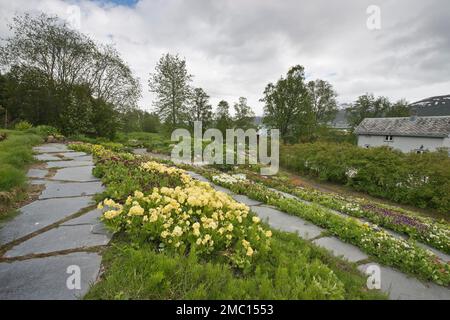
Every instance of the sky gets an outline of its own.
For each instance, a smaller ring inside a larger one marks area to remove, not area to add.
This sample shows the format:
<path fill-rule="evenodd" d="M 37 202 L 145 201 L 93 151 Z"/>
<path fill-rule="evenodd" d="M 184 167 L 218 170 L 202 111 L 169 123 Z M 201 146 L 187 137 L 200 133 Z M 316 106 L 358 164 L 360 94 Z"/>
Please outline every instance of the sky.
<path fill-rule="evenodd" d="M 446 0 L 344 0 L 338 1 L 262 0 L 71 0 L 0 0 L 0 38 L 9 36 L 8 24 L 16 14 L 46 12 L 68 20 L 71 25 L 100 43 L 113 43 L 141 82 L 143 95 L 138 104 L 144 109 L 152 110 L 153 93 L 149 92 L 147 81 L 161 55 L 167 52 L 177 54 L 186 59 L 188 71 L 193 75 L 193 86 L 202 88 L 210 95 L 213 106 L 223 99 L 233 104 L 241 96 L 245 96 L 257 115 L 263 115 L 263 104 L 259 101 L 267 84 L 278 80 L 292 66 L 300 64 L 305 67 L 307 80 L 322 79 L 329 81 L 336 89 L 339 103 L 348 103 L 367 92 L 385 96 L 393 100 L 404 98 L 412 102 L 431 96 L 450 94 L 450 2 Z"/>

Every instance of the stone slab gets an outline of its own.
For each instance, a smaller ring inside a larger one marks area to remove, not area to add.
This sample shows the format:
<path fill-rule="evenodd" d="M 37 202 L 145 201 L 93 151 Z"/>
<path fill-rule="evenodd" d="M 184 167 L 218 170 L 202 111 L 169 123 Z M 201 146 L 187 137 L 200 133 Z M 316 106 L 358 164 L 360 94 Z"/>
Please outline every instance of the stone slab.
<path fill-rule="evenodd" d="M 25 256 L 31 254 L 42 254 L 78 248 L 84 248 L 96 246 L 102 246 L 108 244 L 111 236 L 91 232 L 93 226 L 88 224 L 82 224 L 84 225 L 61 226 L 38 235 L 24 242 L 23 242 L 6 252 L 4 256 L 8 258 L 14 257 Z"/>
<path fill-rule="evenodd" d="M 57 153 L 69 151 L 69 150 L 66 145 L 57 143 L 47 143 L 49 144 L 44 144 L 40 146 L 33 147 L 33 150 L 39 153 Z"/>
<path fill-rule="evenodd" d="M 78 198 L 55 199 L 39 200 L 31 203 L 21 208 L 20 213 L 11 220 L 2 225 L 0 231 L 0 244 L 4 244 L 25 236 L 54 223 L 60 220 L 76 213 L 82 209 L 90 205 L 94 204 L 91 197 L 76 197 Z"/>
<path fill-rule="evenodd" d="M 247 205 L 248 206 L 253 206 L 260 205 L 261 203 L 261 202 L 251 199 L 248 197 L 244 195 L 239 195 L 233 194 L 232 197 L 235 200 L 241 203 L 243 203 Z"/>
<path fill-rule="evenodd" d="M 95 225 L 101 221 L 99 219 L 102 215 L 102 211 L 97 209 L 93 210 L 88 212 L 79 217 L 69 220 L 60 225 L 64 226 L 83 225 Z"/>
<path fill-rule="evenodd" d="M 212 183 L 211 182 L 211 186 L 217 191 L 220 191 L 230 195 L 235 195 L 232 191 L 226 188 L 216 185 Z"/>
<path fill-rule="evenodd" d="M 17 261 L 10 263 L 0 263 L 0 300 L 74 300 L 83 297 L 87 292 L 91 284 L 94 283 L 98 275 L 101 261 L 101 256 L 96 253 L 73 253 L 71 254 L 21 261 Z M 69 289 L 67 286 L 67 280 L 74 272 L 67 268 L 71 266 L 78 266 L 80 272 L 81 284 L 80 289 Z"/>
<path fill-rule="evenodd" d="M 320 235 L 323 231 L 323 229 L 312 224 L 300 218 L 293 216 L 287 214 L 271 207 L 265 206 L 252 206 L 251 210 L 259 216 L 263 220 L 267 220 L 269 225 L 274 228 L 282 231 L 289 232 L 297 233 L 301 238 L 306 239 L 311 239 L 316 237 Z"/>
<path fill-rule="evenodd" d="M 88 166 L 92 166 L 93 164 L 93 162 L 91 160 L 87 161 L 69 160 L 65 161 L 65 160 L 61 161 L 50 161 L 46 163 L 48 169 L 49 168 L 62 168 L 75 167 Z"/>
<path fill-rule="evenodd" d="M 94 167 L 95 166 L 84 166 L 82 167 L 75 167 L 58 169 L 55 175 L 51 178 L 52 180 L 73 181 L 80 182 L 99 181 L 99 179 L 98 179 L 92 175 L 92 171 Z"/>
<path fill-rule="evenodd" d="M 102 192 L 104 189 L 102 186 L 101 182 L 60 182 L 52 181 L 46 183 L 46 187 L 38 199 L 60 198 L 65 197 L 75 197 L 91 195 Z"/>
<path fill-rule="evenodd" d="M 62 159 L 58 157 L 51 154 L 45 153 L 41 154 L 40 154 L 33 156 L 39 161 L 58 161 Z"/>
<path fill-rule="evenodd" d="M 29 169 L 29 171 L 27 173 L 27 177 L 32 178 L 41 178 L 39 179 L 45 178 L 45 177 L 49 172 L 48 170 L 38 169 Z"/>
<path fill-rule="evenodd" d="M 450 255 L 444 253 L 434 248 L 422 243 L 416 242 L 417 245 L 425 249 L 430 251 L 440 258 L 441 260 L 445 262 L 450 263 Z"/>
<path fill-rule="evenodd" d="M 389 295 L 389 298 L 393 300 L 450 300 L 450 289 L 428 282 L 422 282 L 414 278 L 408 276 L 394 269 L 377 265 L 378 264 L 370 263 L 358 267 L 364 274 L 369 266 L 376 266 L 380 269 L 381 290 Z"/>
<path fill-rule="evenodd" d="M 32 185 L 45 185 L 47 181 L 45 180 L 40 180 L 33 179 L 29 180 L 29 183 Z"/>
<path fill-rule="evenodd" d="M 58 154 L 61 155 L 65 158 L 68 159 L 73 159 L 84 156 L 87 156 L 88 154 L 84 152 L 68 151 L 70 152 L 62 152 Z"/>
<path fill-rule="evenodd" d="M 355 262 L 367 259 L 369 258 L 365 253 L 355 246 L 346 243 L 334 237 L 327 237 L 314 240 L 313 243 L 330 251 L 336 256 L 341 256 L 351 262 Z"/>

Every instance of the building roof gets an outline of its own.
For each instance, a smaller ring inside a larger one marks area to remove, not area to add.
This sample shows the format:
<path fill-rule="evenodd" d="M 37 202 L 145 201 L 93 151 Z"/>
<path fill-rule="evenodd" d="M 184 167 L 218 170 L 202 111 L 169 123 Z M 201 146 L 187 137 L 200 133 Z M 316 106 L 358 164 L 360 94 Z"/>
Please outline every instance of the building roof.
<path fill-rule="evenodd" d="M 410 117 L 388 118 L 365 118 L 356 129 L 355 133 L 359 135 L 383 135 L 404 136 L 427 137 L 450 137 L 450 116 L 441 116 L 437 117 Z"/>

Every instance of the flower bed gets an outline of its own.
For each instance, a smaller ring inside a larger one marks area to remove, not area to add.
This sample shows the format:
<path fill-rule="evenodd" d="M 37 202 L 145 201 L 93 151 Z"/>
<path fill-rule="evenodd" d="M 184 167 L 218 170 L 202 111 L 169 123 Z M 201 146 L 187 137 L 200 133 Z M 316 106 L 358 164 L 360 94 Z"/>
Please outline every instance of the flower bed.
<path fill-rule="evenodd" d="M 357 246 L 383 263 L 396 267 L 405 272 L 417 275 L 422 278 L 434 281 L 438 284 L 448 286 L 450 282 L 450 265 L 442 261 L 433 253 L 418 246 L 412 241 L 407 241 L 393 237 L 373 224 L 360 222 L 356 219 L 344 217 L 335 214 L 320 206 L 313 204 L 309 205 L 295 199 L 287 199 L 259 183 L 255 183 L 249 180 L 236 183 L 221 183 L 217 180 L 218 184 L 240 194 L 244 194 L 252 198 L 277 207 L 281 210 L 290 214 L 295 215 L 310 221 L 317 225 L 325 228 L 342 240 Z M 212 179 L 213 173 L 206 169 L 200 169 L 204 175 Z"/>
<path fill-rule="evenodd" d="M 337 194 L 320 192 L 320 191 L 307 188 L 298 187 L 291 185 L 286 181 L 281 182 L 274 179 L 268 178 L 264 179 L 255 174 L 250 174 L 251 179 L 278 190 L 292 194 L 303 200 L 318 204 L 330 209 L 342 212 L 355 217 L 366 219 L 373 223 L 400 233 L 404 233 L 414 239 L 427 244 L 437 249 L 450 254 L 450 229 L 448 225 L 435 221 L 430 218 L 420 217 L 402 209 L 379 205 L 364 199 L 360 199 L 344 197 Z"/>
<path fill-rule="evenodd" d="M 325 250 L 316 247 L 292 234 L 271 231 L 265 226 L 249 211 L 248 207 L 235 201 L 227 195 L 216 191 L 207 184 L 192 180 L 184 171 L 172 166 L 149 161 L 144 157 L 110 152 L 102 147 L 85 144 L 72 145 L 79 151 L 93 152 L 96 162 L 95 175 L 101 178 L 107 188 L 98 207 L 104 211 L 103 218 L 108 227 L 117 232 L 111 248 L 107 250 L 107 269 L 101 281 L 94 286 L 91 297 L 108 298 L 125 297 L 171 299 L 207 298 L 236 299 L 369 299 L 384 297 L 376 291 L 365 291 L 366 279 L 357 271 L 355 266 L 334 258 Z M 125 190 L 135 190 L 125 196 Z"/>

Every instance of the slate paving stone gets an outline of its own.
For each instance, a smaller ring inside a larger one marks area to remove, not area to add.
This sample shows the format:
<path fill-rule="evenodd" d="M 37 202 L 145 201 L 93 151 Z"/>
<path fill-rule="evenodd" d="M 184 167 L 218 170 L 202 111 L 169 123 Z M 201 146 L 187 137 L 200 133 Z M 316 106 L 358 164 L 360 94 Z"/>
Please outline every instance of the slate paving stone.
<path fill-rule="evenodd" d="M 4 244 L 12 241 L 43 228 L 71 215 L 76 213 L 82 209 L 94 203 L 91 197 L 76 197 L 78 198 L 55 199 L 39 200 L 31 203 L 21 208 L 20 213 L 11 220 L 2 225 L 0 231 L 0 244 Z"/>
<path fill-rule="evenodd" d="M 91 155 L 87 155 L 85 156 L 80 156 L 73 159 L 73 160 L 80 161 L 88 161 L 93 163 L 93 157 Z"/>
<path fill-rule="evenodd" d="M 48 170 L 38 169 L 30 169 L 27 173 L 27 177 L 32 178 L 43 178 L 47 175 L 49 171 Z"/>
<path fill-rule="evenodd" d="M 88 225 L 69 225 L 57 227 L 34 237 L 24 242 L 23 242 L 6 252 L 4 256 L 8 258 L 23 256 L 31 254 L 49 253 L 71 249 L 107 245 L 110 239 L 108 235 L 96 233 L 92 233 L 92 225 L 86 224 Z"/>
<path fill-rule="evenodd" d="M 358 269 L 364 273 L 366 273 L 367 268 L 370 266 L 376 266 L 380 269 L 381 290 L 389 294 L 389 298 L 393 300 L 450 300 L 450 289 L 428 282 L 422 282 L 414 278 L 408 276 L 391 268 L 380 266 L 374 263 L 370 263 L 359 266 Z"/>
<path fill-rule="evenodd" d="M 78 299 L 87 293 L 90 286 L 97 279 L 101 261 L 101 256 L 96 253 L 74 253 L 70 254 L 8 263 L 0 263 L 0 300 L 65 300 L 73 300 Z M 75 266 L 79 267 L 81 283 L 80 289 L 69 289 L 67 285 L 68 278 L 75 273 L 68 267 Z"/>
<path fill-rule="evenodd" d="M 301 238 L 306 239 L 311 239 L 316 237 L 320 235 L 323 231 L 323 229 L 314 225 L 309 223 L 303 219 L 289 215 L 276 209 L 266 206 L 252 206 L 251 210 L 259 216 L 263 220 L 268 220 L 268 224 L 272 227 L 281 231 L 297 233 Z"/>
<path fill-rule="evenodd" d="M 50 181 L 46 183 L 46 187 L 38 199 L 60 198 L 65 197 L 75 197 L 91 195 L 101 192 L 105 189 L 102 186 L 101 182 L 62 182 Z"/>
<path fill-rule="evenodd" d="M 103 223 L 98 223 L 94 225 L 93 225 L 91 229 L 92 234 L 105 235 L 110 238 L 112 237 L 112 233 L 107 229 Z"/>
<path fill-rule="evenodd" d="M 72 151 L 68 152 L 62 152 L 58 154 L 61 155 L 65 158 L 69 159 L 73 159 L 84 156 L 87 156 L 88 154 L 84 152 L 79 152 Z"/>
<path fill-rule="evenodd" d="M 58 161 L 62 159 L 58 157 L 50 154 L 44 153 L 45 154 L 40 154 L 33 156 L 39 161 Z"/>
<path fill-rule="evenodd" d="M 99 179 L 98 179 L 92 175 L 92 171 L 94 168 L 94 166 L 82 166 L 84 167 L 80 167 L 66 168 L 58 169 L 55 175 L 51 178 L 52 180 L 73 181 L 80 182 L 99 181 Z"/>
<path fill-rule="evenodd" d="M 230 195 L 235 195 L 232 191 L 223 187 L 216 185 L 212 183 L 211 182 L 211 185 L 216 191 L 220 191 Z"/>
<path fill-rule="evenodd" d="M 100 221 L 99 219 L 102 215 L 102 211 L 97 209 L 88 212 L 84 214 L 79 217 L 69 220 L 60 225 L 62 225 L 62 226 L 85 225 L 96 225 Z"/>
<path fill-rule="evenodd" d="M 336 256 L 342 256 L 346 259 L 351 262 L 355 262 L 363 260 L 368 259 L 368 256 L 357 247 L 346 243 L 336 238 L 332 237 L 327 237 L 314 240 L 313 243 L 330 251 Z"/>
<path fill-rule="evenodd" d="M 33 146 L 33 151 L 35 151 L 39 153 L 57 153 L 69 151 L 69 150 L 66 145 L 57 143 L 48 143 L 50 144 L 45 144 L 40 146 L 34 147 Z"/>
<path fill-rule="evenodd" d="M 444 253 L 434 248 L 422 243 L 416 242 L 419 246 L 432 252 L 436 255 L 443 261 L 449 263 L 450 261 L 450 255 Z"/>
<path fill-rule="evenodd" d="M 51 161 L 47 162 L 47 168 L 63 168 L 76 167 L 87 166 L 91 166 L 93 165 L 92 161 L 86 161 L 70 160 L 66 160 L 68 161 L 62 160 L 64 161 Z"/>
<path fill-rule="evenodd" d="M 29 183 L 32 185 L 44 185 L 48 182 L 46 180 L 42 180 L 33 179 L 29 180 Z"/>
<path fill-rule="evenodd" d="M 261 204 L 261 202 L 251 199 L 248 197 L 244 195 L 238 195 L 234 194 L 233 193 L 232 198 L 239 202 L 246 204 L 248 206 L 255 206 Z"/>

